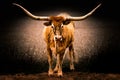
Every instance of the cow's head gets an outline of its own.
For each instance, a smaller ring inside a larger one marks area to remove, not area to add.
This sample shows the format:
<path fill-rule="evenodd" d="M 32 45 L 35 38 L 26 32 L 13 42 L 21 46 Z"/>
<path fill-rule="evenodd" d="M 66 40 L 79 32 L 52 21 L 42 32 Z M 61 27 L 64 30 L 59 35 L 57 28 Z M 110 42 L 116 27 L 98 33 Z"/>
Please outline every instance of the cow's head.
<path fill-rule="evenodd" d="M 48 21 L 49 22 L 45 22 L 44 25 L 47 26 L 51 26 L 53 30 L 54 34 L 54 40 L 58 40 L 62 41 L 62 30 L 63 32 L 62 28 L 63 30 L 63 25 L 66 25 L 70 23 L 70 21 L 79 21 L 85 19 L 89 16 L 99 7 L 100 7 L 101 4 L 100 4 L 91 11 L 85 15 L 84 16 L 76 17 L 69 17 L 55 16 L 49 16 L 51 17 L 43 16 L 36 16 L 30 13 L 30 12 L 20 5 L 15 3 L 12 4 L 15 5 L 21 8 L 27 15 L 33 19 L 38 20 Z"/>
<path fill-rule="evenodd" d="M 66 25 L 70 23 L 70 21 L 65 19 L 63 18 L 65 17 L 59 16 L 50 16 L 50 20 L 49 21 L 44 23 L 45 26 L 51 26 L 52 30 L 54 34 L 54 40 L 57 41 L 62 41 L 63 39 L 63 38 L 62 34 L 64 25 Z"/>

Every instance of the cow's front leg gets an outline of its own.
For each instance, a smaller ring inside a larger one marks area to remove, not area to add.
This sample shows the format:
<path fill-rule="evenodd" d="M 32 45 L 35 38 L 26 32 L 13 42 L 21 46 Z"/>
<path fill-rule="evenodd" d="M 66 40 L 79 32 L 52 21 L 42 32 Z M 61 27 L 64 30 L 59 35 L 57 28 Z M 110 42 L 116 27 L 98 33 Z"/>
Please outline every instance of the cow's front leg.
<path fill-rule="evenodd" d="M 63 76 L 62 68 L 63 56 L 65 54 L 57 54 L 57 58 L 58 68 L 58 76 L 61 77 Z"/>
<path fill-rule="evenodd" d="M 48 74 L 49 76 L 53 75 L 52 64 L 53 63 L 52 60 L 52 52 L 50 48 L 47 48 L 47 53 L 49 66 Z"/>
<path fill-rule="evenodd" d="M 58 72 L 59 67 L 59 63 L 57 59 L 56 64 L 56 65 L 54 69 L 54 72 Z"/>

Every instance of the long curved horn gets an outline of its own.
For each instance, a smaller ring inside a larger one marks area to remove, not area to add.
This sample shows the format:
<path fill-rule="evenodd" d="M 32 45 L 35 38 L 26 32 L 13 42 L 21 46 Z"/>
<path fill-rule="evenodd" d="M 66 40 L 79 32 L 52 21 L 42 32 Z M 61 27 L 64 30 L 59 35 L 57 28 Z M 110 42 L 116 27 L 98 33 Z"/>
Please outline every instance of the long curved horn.
<path fill-rule="evenodd" d="M 97 11 L 97 7 L 98 8 L 102 5 L 100 4 L 91 11 L 85 15 L 84 16 L 76 17 L 66 17 L 66 20 L 79 21 L 85 19 L 89 16 L 92 15 L 93 11 L 94 13 L 96 9 Z"/>
<path fill-rule="evenodd" d="M 36 16 L 31 13 L 26 9 L 20 5 L 15 3 L 12 4 L 15 5 L 21 8 L 27 15 L 33 19 L 38 20 L 49 21 L 50 18 L 45 16 Z"/>

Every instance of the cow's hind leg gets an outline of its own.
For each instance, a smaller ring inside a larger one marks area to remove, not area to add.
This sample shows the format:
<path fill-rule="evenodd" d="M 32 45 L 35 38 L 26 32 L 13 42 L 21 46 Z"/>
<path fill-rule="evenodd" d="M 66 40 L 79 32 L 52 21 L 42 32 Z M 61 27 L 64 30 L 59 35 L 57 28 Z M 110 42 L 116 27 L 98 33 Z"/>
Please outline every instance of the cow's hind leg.
<path fill-rule="evenodd" d="M 49 76 L 53 75 L 52 64 L 53 63 L 52 60 L 52 53 L 51 49 L 47 48 L 47 53 L 49 66 L 48 74 Z"/>
<path fill-rule="evenodd" d="M 74 66 L 74 57 L 75 59 L 74 52 L 74 48 L 72 43 L 69 47 L 69 51 L 70 61 L 70 70 L 74 70 L 75 69 Z"/>

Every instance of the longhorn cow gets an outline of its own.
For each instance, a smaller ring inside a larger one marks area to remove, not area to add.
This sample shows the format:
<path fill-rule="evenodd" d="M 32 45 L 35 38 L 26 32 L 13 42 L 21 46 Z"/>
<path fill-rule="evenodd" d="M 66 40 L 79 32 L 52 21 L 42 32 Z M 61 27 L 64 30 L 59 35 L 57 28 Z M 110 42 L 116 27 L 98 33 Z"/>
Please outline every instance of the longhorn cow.
<path fill-rule="evenodd" d="M 12 4 L 15 5 L 21 8 L 27 15 L 33 19 L 37 20 L 48 21 L 43 24 L 46 26 L 43 31 L 43 33 L 44 41 L 46 42 L 47 50 L 47 54 L 49 66 L 48 74 L 49 76 L 53 75 L 54 72 L 57 72 L 58 76 L 63 76 L 62 67 L 63 58 L 65 54 L 65 50 L 68 48 L 69 49 L 70 65 L 70 70 L 74 70 L 75 69 L 74 66 L 74 61 L 75 57 L 74 48 L 73 41 L 74 43 L 74 30 L 75 26 L 73 22 L 74 21 L 80 21 L 85 19 L 89 16 L 92 15 L 93 12 L 99 7 L 100 7 L 101 4 L 100 4 L 97 6 L 91 11 L 85 15 L 84 16 L 76 17 L 72 17 L 65 14 L 61 14 L 56 16 L 38 16 L 34 15 L 31 13 L 26 9 L 20 5 L 15 3 Z M 52 67 L 52 62 L 53 64 L 52 56 L 55 55 L 57 59 L 55 68 L 53 70 Z"/>

